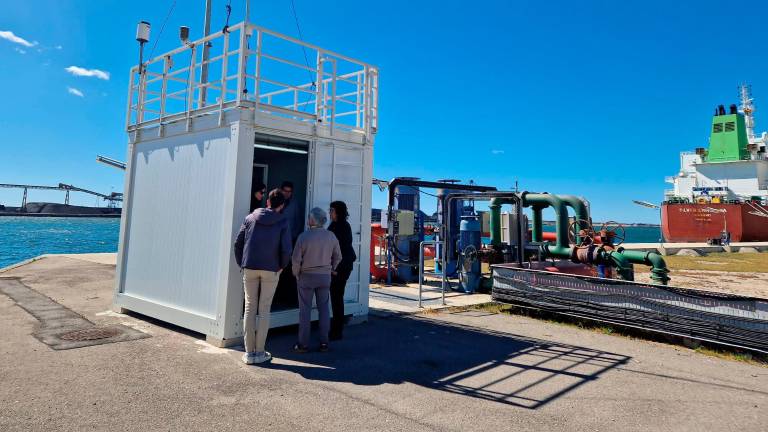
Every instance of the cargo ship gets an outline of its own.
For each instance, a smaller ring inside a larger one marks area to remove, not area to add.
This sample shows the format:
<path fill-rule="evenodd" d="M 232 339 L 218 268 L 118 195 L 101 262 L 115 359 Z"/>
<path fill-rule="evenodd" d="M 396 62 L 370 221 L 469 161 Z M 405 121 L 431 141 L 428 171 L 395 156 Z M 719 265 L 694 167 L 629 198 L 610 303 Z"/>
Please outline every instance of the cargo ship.
<path fill-rule="evenodd" d="M 680 172 L 675 176 L 666 178 L 666 182 L 674 184 L 674 189 L 665 191 L 665 197 L 661 207 L 662 226 L 664 238 L 672 242 L 730 242 L 768 241 L 768 161 L 766 157 L 766 145 L 768 141 L 768 133 L 764 132 L 758 137 L 754 131 L 754 107 L 750 87 L 744 84 L 739 87 L 740 105 L 732 104 L 727 111 L 723 104 L 716 108 L 712 121 L 708 148 L 696 148 L 694 152 L 682 152 L 680 156 Z"/>

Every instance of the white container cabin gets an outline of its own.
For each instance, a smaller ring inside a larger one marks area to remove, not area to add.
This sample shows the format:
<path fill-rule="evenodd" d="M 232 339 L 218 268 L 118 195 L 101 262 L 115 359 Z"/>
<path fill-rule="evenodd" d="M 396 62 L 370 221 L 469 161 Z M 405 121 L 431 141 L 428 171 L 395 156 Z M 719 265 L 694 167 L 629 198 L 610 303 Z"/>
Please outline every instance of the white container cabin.
<path fill-rule="evenodd" d="M 242 343 L 243 295 L 241 273 L 234 259 L 233 240 L 245 216 L 256 206 L 253 187 L 263 181 L 269 190 L 290 179 L 295 185 L 294 198 L 307 213 L 312 206 L 327 209 L 333 199 L 347 202 L 358 260 L 347 285 L 345 312 L 363 320 L 368 312 L 369 255 L 373 142 L 377 123 L 378 69 L 368 64 L 246 22 L 183 46 L 146 62 L 142 74 L 136 66 L 131 71 L 126 123 L 129 141 L 114 302 L 115 309 L 132 311 L 205 334 L 210 342 L 222 347 Z M 282 293 L 280 285 L 272 309 L 272 327 L 298 323 L 296 294 Z M 211 46 L 206 58 L 203 47 L 209 42 Z"/>

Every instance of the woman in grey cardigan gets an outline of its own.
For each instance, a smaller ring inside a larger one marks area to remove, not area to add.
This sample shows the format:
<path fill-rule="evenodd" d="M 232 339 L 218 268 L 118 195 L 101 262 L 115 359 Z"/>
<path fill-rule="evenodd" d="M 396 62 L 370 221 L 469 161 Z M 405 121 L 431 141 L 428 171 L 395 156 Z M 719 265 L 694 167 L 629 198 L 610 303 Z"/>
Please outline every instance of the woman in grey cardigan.
<path fill-rule="evenodd" d="M 299 327 L 298 342 L 294 347 L 294 351 L 302 353 L 308 351 L 308 347 L 310 335 L 310 323 L 313 297 L 315 297 L 318 310 L 320 337 L 320 351 L 328 351 L 328 346 L 330 322 L 329 303 L 331 275 L 341 261 L 342 257 L 338 241 L 333 233 L 324 229 L 327 218 L 326 213 L 318 207 L 311 209 L 308 221 L 310 229 L 302 233 L 298 238 L 293 250 L 292 261 L 292 270 L 298 281 L 299 319 Z"/>

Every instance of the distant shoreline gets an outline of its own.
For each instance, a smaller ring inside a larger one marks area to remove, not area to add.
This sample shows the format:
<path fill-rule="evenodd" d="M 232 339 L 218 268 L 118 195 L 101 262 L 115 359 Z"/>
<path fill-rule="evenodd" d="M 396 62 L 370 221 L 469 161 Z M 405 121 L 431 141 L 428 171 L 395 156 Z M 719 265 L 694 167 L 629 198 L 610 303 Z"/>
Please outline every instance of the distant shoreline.
<path fill-rule="evenodd" d="M 643 227 L 656 228 L 660 228 L 660 224 L 642 223 L 629 223 L 617 222 L 621 225 L 627 227 Z M 555 226 L 557 222 L 553 221 L 543 221 L 543 225 L 550 226 Z M 607 222 L 594 222 L 591 224 L 595 227 L 599 227 Z M 616 221 L 611 221 L 609 222 L 616 223 Z"/>
<path fill-rule="evenodd" d="M 122 216 L 119 214 L 67 214 L 45 213 L 15 213 L 1 212 L 0 217 L 45 217 L 68 218 L 119 218 Z"/>

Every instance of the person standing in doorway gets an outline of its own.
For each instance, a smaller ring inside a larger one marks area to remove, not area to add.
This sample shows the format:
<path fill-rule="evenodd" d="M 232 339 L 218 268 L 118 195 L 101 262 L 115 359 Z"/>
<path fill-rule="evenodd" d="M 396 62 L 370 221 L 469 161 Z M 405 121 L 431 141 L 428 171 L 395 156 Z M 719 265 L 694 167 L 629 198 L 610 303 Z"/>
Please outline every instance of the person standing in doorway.
<path fill-rule="evenodd" d="M 287 180 L 282 182 L 280 189 L 286 200 L 285 206 L 282 211 L 290 227 L 292 238 L 292 244 L 295 244 L 299 235 L 304 229 L 304 220 L 303 212 L 294 196 L 294 186 L 293 182 Z M 277 294 L 276 301 L 281 304 L 292 302 L 297 298 L 297 282 L 289 263 L 289 267 L 281 275 Z"/>
<path fill-rule="evenodd" d="M 290 181 L 283 181 L 280 189 L 286 201 L 285 206 L 282 212 L 285 216 L 291 229 L 292 239 L 294 243 L 303 230 L 304 228 L 304 221 L 299 208 L 298 204 L 294 198 L 294 184 Z"/>
<path fill-rule="evenodd" d="M 247 365 L 267 362 L 273 357 L 264 349 L 270 321 L 271 305 L 282 269 L 288 266 L 292 251 L 292 244 L 289 224 L 281 212 L 286 202 L 280 190 L 276 189 L 268 193 L 267 208 L 258 208 L 247 216 L 238 233 L 234 245 L 235 257 L 238 265 L 243 271 L 243 278 L 245 297 L 245 314 L 244 325 L 245 353 L 242 359 Z"/>
<path fill-rule="evenodd" d="M 332 310 L 332 316 L 329 339 L 332 340 L 341 340 L 342 336 L 345 317 L 344 310 L 344 297 L 345 287 L 353 268 L 353 265 L 357 258 L 352 245 L 353 240 L 351 226 L 347 220 L 349 215 L 347 205 L 342 201 L 335 201 L 330 204 L 330 209 L 329 213 L 331 222 L 328 228 L 336 237 L 339 243 L 342 256 L 341 262 L 337 268 L 332 274 L 330 289 L 330 294 Z"/>
<path fill-rule="evenodd" d="M 263 183 L 258 183 L 254 189 L 255 190 L 254 197 L 255 202 L 254 209 L 262 207 L 266 190 L 266 185 Z"/>
<path fill-rule="evenodd" d="M 321 208 L 312 208 L 308 220 L 310 229 L 302 233 L 298 239 L 292 255 L 292 268 L 298 282 L 299 320 L 298 342 L 294 347 L 294 351 L 301 353 L 307 352 L 310 338 L 310 325 L 313 297 L 315 297 L 318 312 L 320 336 L 320 351 L 328 351 L 330 319 L 329 306 L 331 275 L 342 260 L 340 246 L 333 233 L 324 229 L 327 218 L 326 214 Z"/>

